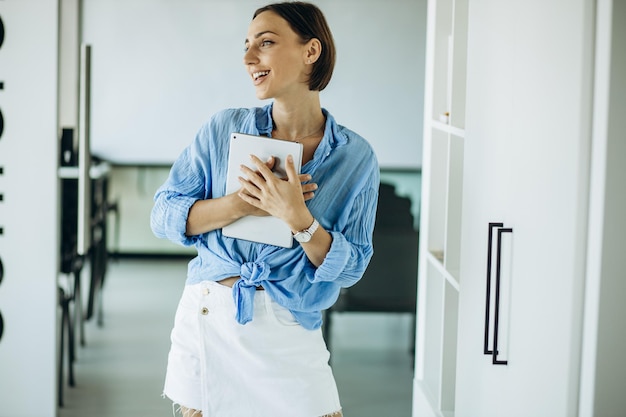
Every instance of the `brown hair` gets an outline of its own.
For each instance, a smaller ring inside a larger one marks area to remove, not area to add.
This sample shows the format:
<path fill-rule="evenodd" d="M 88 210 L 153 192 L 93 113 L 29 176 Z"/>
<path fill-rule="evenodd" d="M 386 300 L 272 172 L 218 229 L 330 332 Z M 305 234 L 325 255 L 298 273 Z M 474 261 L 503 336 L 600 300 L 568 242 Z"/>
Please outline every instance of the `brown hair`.
<path fill-rule="evenodd" d="M 260 13 L 267 11 L 271 11 L 277 14 L 287 21 L 294 32 L 299 35 L 304 44 L 314 38 L 318 39 L 322 45 L 320 57 L 313 65 L 313 69 L 310 75 L 309 82 L 309 90 L 314 91 L 322 91 L 328 84 L 332 76 L 336 58 L 336 52 L 332 34 L 324 16 L 320 9 L 316 6 L 309 3 L 297 1 L 287 2 L 270 4 L 260 8 L 255 11 L 253 19 L 257 17 Z"/>

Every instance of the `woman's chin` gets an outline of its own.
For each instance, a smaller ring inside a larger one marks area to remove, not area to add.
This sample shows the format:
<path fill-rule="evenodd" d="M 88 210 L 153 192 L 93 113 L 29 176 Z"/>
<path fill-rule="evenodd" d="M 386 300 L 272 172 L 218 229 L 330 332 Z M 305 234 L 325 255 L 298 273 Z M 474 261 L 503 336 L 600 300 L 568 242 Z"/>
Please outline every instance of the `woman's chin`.
<path fill-rule="evenodd" d="M 257 99 L 262 100 L 266 100 L 272 98 L 270 95 L 263 92 L 257 92 L 256 95 Z"/>

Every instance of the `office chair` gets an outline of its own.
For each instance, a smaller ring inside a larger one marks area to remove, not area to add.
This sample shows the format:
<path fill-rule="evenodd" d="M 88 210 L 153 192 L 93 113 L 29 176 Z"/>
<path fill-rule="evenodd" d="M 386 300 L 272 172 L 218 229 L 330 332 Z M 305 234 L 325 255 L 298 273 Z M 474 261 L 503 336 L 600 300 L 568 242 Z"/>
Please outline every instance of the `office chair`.
<path fill-rule="evenodd" d="M 334 313 L 357 312 L 373 312 L 408 313 L 412 314 L 412 331 L 414 335 L 415 327 L 419 233 L 415 230 L 413 216 L 410 211 L 411 202 L 408 198 L 396 196 L 395 189 L 391 184 L 380 183 L 379 202 L 373 236 L 374 253 L 369 265 L 361 280 L 351 287 L 342 289 L 337 302 L 325 313 L 323 331 L 329 351 L 332 345 L 332 317 Z M 412 344 L 411 351 L 415 350 Z"/>
<path fill-rule="evenodd" d="M 71 387 L 75 386 L 74 371 L 74 364 L 76 356 L 75 338 L 77 325 L 80 332 L 80 342 L 84 345 L 84 333 L 82 312 L 81 283 L 81 273 L 84 261 L 82 257 L 77 254 L 77 228 L 78 186 L 77 179 L 61 179 L 61 228 L 60 251 L 60 273 L 67 277 L 66 285 L 58 284 L 58 304 L 61 309 L 61 324 L 60 328 L 57 372 L 58 376 L 58 405 L 63 406 L 63 384 L 65 343 L 67 339 L 67 361 L 68 383 Z"/>

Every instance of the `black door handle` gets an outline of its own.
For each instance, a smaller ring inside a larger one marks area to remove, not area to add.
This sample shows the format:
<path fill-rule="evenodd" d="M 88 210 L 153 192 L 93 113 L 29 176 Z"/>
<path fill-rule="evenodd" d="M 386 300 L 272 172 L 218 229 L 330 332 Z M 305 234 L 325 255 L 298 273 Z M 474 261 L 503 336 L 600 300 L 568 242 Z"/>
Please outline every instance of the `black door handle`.
<path fill-rule="evenodd" d="M 513 233 L 513 228 L 504 228 L 503 223 L 495 222 L 489 223 L 488 234 L 486 289 L 485 320 L 484 333 L 484 341 L 483 354 L 492 356 L 492 363 L 495 365 L 507 365 L 509 361 L 498 359 L 498 333 L 499 321 L 500 299 L 501 261 L 502 233 Z M 490 332 L 492 281 L 491 270 L 492 272 L 493 235 L 495 227 L 497 230 L 496 273 L 495 286 L 494 313 L 492 348 L 489 347 L 490 337 Z"/>
<path fill-rule="evenodd" d="M 489 337 L 490 317 L 491 295 L 491 281 L 492 259 L 493 229 L 497 227 L 503 227 L 503 223 L 489 223 L 488 232 L 487 261 L 486 288 L 485 322 L 484 331 L 484 355 L 490 355 L 494 353 L 489 347 Z"/>

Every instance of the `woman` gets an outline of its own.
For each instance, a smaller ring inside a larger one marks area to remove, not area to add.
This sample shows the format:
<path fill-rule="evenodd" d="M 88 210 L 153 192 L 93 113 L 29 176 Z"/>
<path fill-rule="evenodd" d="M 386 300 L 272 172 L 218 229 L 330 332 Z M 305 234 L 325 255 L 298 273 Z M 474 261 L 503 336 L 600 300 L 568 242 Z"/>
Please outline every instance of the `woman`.
<path fill-rule="evenodd" d="M 175 162 L 166 183 L 157 191 L 150 223 L 156 235 L 184 245 L 195 245 L 199 254 L 189 264 L 186 285 L 176 314 L 168 363 L 164 394 L 179 406 L 184 416 L 313 417 L 342 415 L 335 381 L 328 363 L 329 355 L 321 333 L 322 312 L 336 301 L 340 288 L 352 285 L 360 279 L 372 255 L 372 237 L 379 183 L 378 163 L 368 142 L 336 122 L 320 104 L 319 92 L 329 83 L 336 59 L 332 36 L 322 12 L 314 5 L 297 1 L 265 6 L 255 12 L 245 42 L 244 64 L 260 99 L 274 99 L 262 108 L 224 110 L 214 115 Z M 300 142 L 304 145 L 302 173 L 298 175 L 290 158 L 286 162 L 288 179 L 280 180 L 271 173 L 272 162 L 252 157 L 257 170 L 242 168 L 240 191 L 225 196 L 229 136 L 233 131 Z M 246 215 L 271 215 L 283 220 L 290 227 L 297 241 L 291 249 L 223 237 L 221 228 Z"/>

